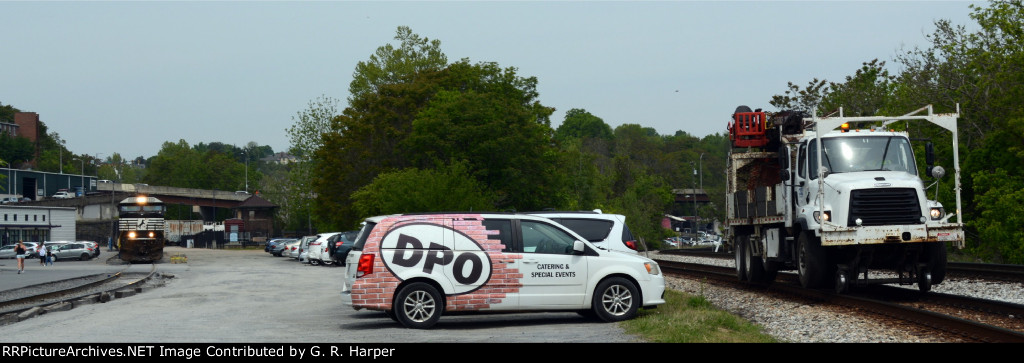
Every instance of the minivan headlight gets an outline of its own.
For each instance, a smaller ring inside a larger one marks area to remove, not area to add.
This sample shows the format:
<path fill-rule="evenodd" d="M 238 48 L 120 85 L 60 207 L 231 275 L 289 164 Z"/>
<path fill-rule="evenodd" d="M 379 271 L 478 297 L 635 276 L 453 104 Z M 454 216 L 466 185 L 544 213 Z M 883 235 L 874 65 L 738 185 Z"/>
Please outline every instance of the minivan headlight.
<path fill-rule="evenodd" d="M 645 262 L 644 264 L 649 274 L 654 275 L 659 275 L 661 272 L 658 264 L 654 262 Z"/>

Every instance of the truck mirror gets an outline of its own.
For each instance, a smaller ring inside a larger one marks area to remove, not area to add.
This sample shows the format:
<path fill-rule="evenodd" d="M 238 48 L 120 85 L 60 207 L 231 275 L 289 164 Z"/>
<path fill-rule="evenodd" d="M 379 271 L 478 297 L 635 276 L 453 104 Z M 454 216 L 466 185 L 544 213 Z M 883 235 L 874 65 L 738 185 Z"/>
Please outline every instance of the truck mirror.
<path fill-rule="evenodd" d="M 790 174 L 789 170 L 780 170 L 780 179 L 783 181 L 788 181 L 790 178 Z"/>
<path fill-rule="evenodd" d="M 934 164 L 935 161 L 934 146 L 931 142 L 927 142 L 925 146 L 926 151 L 925 153 L 926 161 L 926 165 L 930 166 Z"/>
<path fill-rule="evenodd" d="M 945 171 L 943 167 L 939 166 L 933 166 L 935 167 L 930 167 L 930 174 L 936 179 L 940 179 L 945 175 Z"/>

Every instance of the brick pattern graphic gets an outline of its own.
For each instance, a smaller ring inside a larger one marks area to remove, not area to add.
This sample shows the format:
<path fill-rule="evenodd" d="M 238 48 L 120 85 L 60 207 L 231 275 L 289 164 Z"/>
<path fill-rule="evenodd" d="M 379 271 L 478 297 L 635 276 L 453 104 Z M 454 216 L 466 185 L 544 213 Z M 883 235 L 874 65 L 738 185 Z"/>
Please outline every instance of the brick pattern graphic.
<path fill-rule="evenodd" d="M 455 295 L 446 295 L 446 311 L 468 311 L 488 309 L 505 301 L 507 294 L 519 292 L 523 275 L 516 267 L 516 261 L 523 258 L 523 254 L 506 253 L 502 252 L 504 245 L 497 239 L 489 239 L 499 231 L 487 230 L 482 224 L 482 217 L 475 214 L 443 214 L 423 216 L 403 216 L 385 219 L 380 222 L 368 238 L 363 249 L 363 254 L 375 254 L 373 273 L 356 279 L 351 289 L 354 307 L 375 310 L 391 310 L 392 299 L 401 281 L 386 268 L 379 252 L 381 240 L 392 229 L 411 223 L 428 223 L 440 225 L 455 229 L 470 237 L 474 241 L 486 252 L 492 263 L 491 277 L 482 287 L 467 294 Z"/>

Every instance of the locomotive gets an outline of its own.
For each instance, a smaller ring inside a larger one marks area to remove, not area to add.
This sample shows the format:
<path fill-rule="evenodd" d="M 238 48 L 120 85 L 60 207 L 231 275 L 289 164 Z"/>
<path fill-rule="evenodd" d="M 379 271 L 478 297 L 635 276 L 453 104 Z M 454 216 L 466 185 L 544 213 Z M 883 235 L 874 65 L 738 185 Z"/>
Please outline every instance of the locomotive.
<path fill-rule="evenodd" d="M 166 210 L 163 202 L 157 198 L 141 196 L 126 198 L 119 203 L 118 209 L 119 213 L 117 242 L 121 259 L 126 262 L 155 262 L 162 259 L 165 242 L 164 215 Z"/>

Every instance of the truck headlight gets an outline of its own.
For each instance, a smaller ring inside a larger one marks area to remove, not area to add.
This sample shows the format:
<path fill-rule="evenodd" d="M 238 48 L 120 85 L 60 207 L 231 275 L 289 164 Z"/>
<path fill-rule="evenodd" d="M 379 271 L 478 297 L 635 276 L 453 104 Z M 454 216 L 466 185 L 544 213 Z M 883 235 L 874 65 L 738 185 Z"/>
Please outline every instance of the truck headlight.
<path fill-rule="evenodd" d="M 821 223 L 823 219 L 826 223 L 827 222 L 831 220 L 831 211 L 826 211 L 823 213 L 816 211 L 815 211 L 813 215 L 816 222 Z"/>
<path fill-rule="evenodd" d="M 930 215 L 932 220 L 937 220 L 941 219 L 944 215 L 944 208 L 940 207 L 932 207 L 930 210 Z"/>

